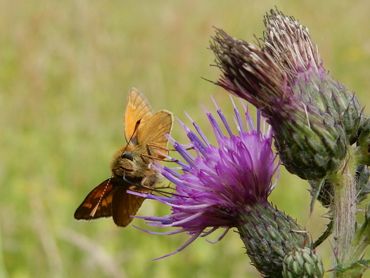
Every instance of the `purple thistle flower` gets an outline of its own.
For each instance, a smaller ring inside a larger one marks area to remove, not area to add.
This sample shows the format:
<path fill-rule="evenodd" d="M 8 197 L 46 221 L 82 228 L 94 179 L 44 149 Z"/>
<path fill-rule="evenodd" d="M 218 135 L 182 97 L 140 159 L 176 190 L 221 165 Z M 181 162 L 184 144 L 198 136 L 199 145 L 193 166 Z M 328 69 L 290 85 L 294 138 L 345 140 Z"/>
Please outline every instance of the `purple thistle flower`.
<path fill-rule="evenodd" d="M 172 159 L 178 164 L 178 168 L 172 168 L 155 165 L 156 169 L 167 179 L 175 184 L 176 191 L 168 197 L 134 192 L 130 193 L 159 201 L 171 207 L 171 214 L 160 217 L 148 216 L 144 217 L 136 216 L 147 221 L 150 225 L 160 227 L 173 227 L 177 230 L 162 233 L 143 230 L 153 234 L 167 234 L 186 233 L 191 236 L 183 245 L 173 252 L 157 259 L 160 259 L 178 253 L 199 237 L 205 237 L 220 228 L 225 229 L 216 242 L 222 239 L 231 228 L 235 227 L 238 231 L 253 265 L 266 277 L 281 277 L 284 266 L 285 255 L 297 252 L 303 248 L 311 249 L 311 244 L 307 233 L 291 218 L 270 204 L 267 199 L 274 187 L 274 177 L 278 169 L 279 163 L 271 148 L 272 142 L 272 133 L 270 127 L 267 128 L 258 110 L 256 127 L 253 123 L 246 106 L 242 115 L 233 102 L 234 112 L 234 120 L 237 132 L 234 132 L 220 108 L 216 104 L 219 121 L 212 113 L 207 113 L 207 117 L 212 127 L 217 144 L 212 144 L 200 127 L 191 119 L 194 130 L 181 123 L 191 144 L 184 145 L 171 138 L 170 141 L 175 149 L 181 156 L 181 160 Z"/>
<path fill-rule="evenodd" d="M 207 113 L 207 117 L 212 127 L 217 143 L 213 146 L 196 122 L 192 121 L 195 132 L 181 123 L 190 142 L 191 150 L 171 138 L 170 141 L 175 149 L 182 157 L 182 161 L 175 160 L 180 168 L 172 168 L 156 166 L 163 176 L 176 185 L 176 193 L 169 197 L 150 195 L 140 195 L 145 197 L 157 200 L 170 206 L 172 210 L 171 214 L 163 217 L 138 217 L 145 219 L 153 226 L 168 227 L 175 227 L 179 229 L 171 233 L 186 232 L 191 236 L 188 242 L 174 252 L 163 257 L 174 254 L 183 249 L 197 238 L 207 236 L 219 228 L 225 228 L 225 231 L 218 240 L 222 238 L 230 228 L 238 226 L 240 221 L 240 214 L 257 204 L 266 205 L 268 196 L 274 187 L 273 178 L 279 164 L 271 148 L 272 140 L 272 135 L 270 127 L 265 133 L 262 127 L 266 127 L 261 115 L 257 111 L 257 124 L 255 128 L 246 107 L 242 116 L 233 101 L 234 111 L 234 117 L 237 133 L 233 133 L 232 128 L 227 121 L 225 116 L 216 103 L 219 122 L 212 113 Z"/>

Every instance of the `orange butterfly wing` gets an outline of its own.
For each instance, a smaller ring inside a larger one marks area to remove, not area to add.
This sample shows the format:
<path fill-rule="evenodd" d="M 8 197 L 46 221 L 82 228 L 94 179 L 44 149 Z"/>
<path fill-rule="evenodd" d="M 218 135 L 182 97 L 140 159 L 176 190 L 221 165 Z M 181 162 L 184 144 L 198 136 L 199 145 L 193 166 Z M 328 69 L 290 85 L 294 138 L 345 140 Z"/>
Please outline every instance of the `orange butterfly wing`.
<path fill-rule="evenodd" d="M 173 121 L 173 115 L 170 111 L 163 110 L 156 113 L 150 117 L 143 123 L 140 122 L 137 133 L 138 143 L 143 146 L 149 146 L 150 151 L 152 156 L 159 158 L 163 158 L 165 153 L 167 155 L 168 151 L 164 151 L 166 150 L 168 141 L 167 136 L 171 132 Z"/>
<path fill-rule="evenodd" d="M 126 140 L 129 140 L 134 133 L 137 122 L 140 120 L 140 125 L 144 124 L 148 118 L 152 116 L 151 108 L 146 99 L 139 91 L 134 88 L 129 92 L 128 102 L 125 113 L 124 118 L 124 133 Z"/>
<path fill-rule="evenodd" d="M 112 215 L 112 202 L 114 194 L 115 189 L 111 181 L 111 177 L 94 188 L 87 196 L 81 204 L 77 209 L 74 214 L 75 219 L 83 219 L 87 220 L 102 217 L 108 217 Z"/>

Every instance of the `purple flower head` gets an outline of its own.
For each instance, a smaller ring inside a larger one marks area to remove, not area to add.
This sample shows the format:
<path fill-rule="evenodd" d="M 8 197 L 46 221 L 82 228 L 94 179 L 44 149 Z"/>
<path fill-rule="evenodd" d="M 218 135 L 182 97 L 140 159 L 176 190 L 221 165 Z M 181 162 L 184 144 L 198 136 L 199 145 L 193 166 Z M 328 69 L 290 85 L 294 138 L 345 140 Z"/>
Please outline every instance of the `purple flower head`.
<path fill-rule="evenodd" d="M 257 127 L 254 127 L 253 122 L 246 108 L 244 110 L 244 120 L 234 103 L 234 120 L 236 125 L 237 133 L 233 133 L 231 125 L 226 121 L 226 117 L 216 104 L 219 122 L 212 113 L 207 113 L 207 117 L 212 127 L 217 143 L 213 146 L 198 125 L 192 120 L 194 131 L 182 124 L 190 143 L 190 149 L 171 138 L 170 141 L 177 152 L 181 155 L 182 159 L 176 161 L 179 167 L 175 168 L 156 166 L 164 177 L 175 184 L 176 192 L 170 197 L 147 195 L 143 197 L 155 199 L 170 206 L 172 210 L 171 214 L 163 217 L 141 217 L 154 226 L 180 228 L 175 232 L 186 232 L 191 235 L 191 239 L 175 252 L 180 251 L 198 237 L 207 235 L 219 228 L 226 228 L 225 232 L 219 239 L 223 237 L 230 228 L 237 226 L 240 214 L 257 204 L 266 204 L 268 196 L 274 187 L 273 177 L 278 168 L 276 156 L 271 149 L 272 139 L 271 128 L 266 132 L 261 131 L 265 128 L 265 123 L 257 111 Z"/>
<path fill-rule="evenodd" d="M 220 69 L 222 73 L 216 84 L 224 88 L 231 93 L 248 101 L 259 109 L 272 127 L 274 132 L 274 141 L 282 162 L 290 172 L 308 180 L 319 179 L 338 171 L 346 153 L 347 145 L 353 144 L 357 139 L 358 132 L 361 121 L 361 109 L 355 96 L 342 85 L 331 77 L 324 67 L 316 46 L 312 41 L 307 28 L 292 17 L 287 16 L 276 9 L 270 11 L 265 17 L 265 24 L 266 30 L 263 37 L 255 44 L 234 38 L 222 30 L 216 28 L 216 33 L 212 40 L 211 47 L 216 57 L 216 64 Z"/>
<path fill-rule="evenodd" d="M 323 66 L 317 49 L 311 40 L 307 29 L 292 18 L 284 16 L 274 10 L 265 17 L 266 32 L 257 45 L 246 41 L 233 38 L 221 29 L 217 29 L 211 47 L 216 56 L 216 63 L 223 73 L 216 83 L 233 94 L 245 99 L 260 109 L 274 127 L 278 125 L 283 121 L 298 117 L 306 108 L 316 113 L 315 105 L 310 103 L 312 96 L 305 92 L 305 88 L 301 88 L 302 84 L 306 88 L 306 84 L 326 77 L 326 72 Z"/>
<path fill-rule="evenodd" d="M 357 132 L 361 108 L 352 92 L 348 91 L 343 85 L 333 79 L 323 65 L 317 46 L 312 40 L 308 29 L 292 17 L 284 15 L 281 11 L 275 9 L 266 14 L 264 21 L 266 29 L 262 38 L 255 44 L 234 38 L 220 29 L 216 29 L 216 33 L 212 40 L 211 47 L 216 57 L 216 65 L 220 68 L 222 75 L 216 83 L 233 94 L 245 99 L 261 110 L 275 130 L 285 120 L 305 119 L 305 114 L 310 113 L 320 121 L 328 115 L 344 125 L 350 138 Z"/>

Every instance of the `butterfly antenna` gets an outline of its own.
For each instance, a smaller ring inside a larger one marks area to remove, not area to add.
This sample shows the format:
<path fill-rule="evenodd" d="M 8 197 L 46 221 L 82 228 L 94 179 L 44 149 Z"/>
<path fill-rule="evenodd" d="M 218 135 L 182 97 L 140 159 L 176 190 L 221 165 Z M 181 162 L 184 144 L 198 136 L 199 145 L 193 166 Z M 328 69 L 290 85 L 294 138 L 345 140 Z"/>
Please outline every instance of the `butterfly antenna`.
<path fill-rule="evenodd" d="M 109 184 L 112 178 L 111 176 L 108 181 L 104 188 L 104 189 L 97 203 L 92 211 L 91 210 L 90 217 L 93 218 L 97 210 L 100 205 L 101 202 L 105 195 Z"/>
<path fill-rule="evenodd" d="M 134 130 L 128 141 L 127 140 L 126 138 L 126 143 L 127 143 L 125 148 L 124 148 L 123 152 L 125 152 L 128 146 L 132 141 L 132 140 L 134 137 L 138 129 L 138 127 L 141 121 L 141 119 L 139 119 L 135 124 Z"/>
<path fill-rule="evenodd" d="M 147 150 L 150 155 L 150 148 L 161 150 L 168 152 L 172 151 L 176 151 L 176 149 L 172 148 L 172 149 L 170 148 L 159 146 L 155 144 L 148 143 L 147 146 Z M 184 146 L 185 150 L 192 150 L 195 148 L 191 145 L 186 145 L 188 146 Z"/>

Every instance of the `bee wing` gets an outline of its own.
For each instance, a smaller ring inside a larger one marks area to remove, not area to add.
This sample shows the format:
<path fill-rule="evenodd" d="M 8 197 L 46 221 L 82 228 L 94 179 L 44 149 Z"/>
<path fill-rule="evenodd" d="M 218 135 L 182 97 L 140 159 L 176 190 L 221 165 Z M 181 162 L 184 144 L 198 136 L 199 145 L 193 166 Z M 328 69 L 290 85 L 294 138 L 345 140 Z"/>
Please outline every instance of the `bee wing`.
<path fill-rule="evenodd" d="M 124 227 L 128 225 L 134 218 L 130 217 L 135 215 L 141 206 L 145 198 L 140 197 L 127 193 L 125 187 L 118 187 L 113 197 L 113 204 L 112 209 L 113 219 L 116 225 Z M 145 190 L 139 190 L 142 192 Z"/>
<path fill-rule="evenodd" d="M 108 217 L 112 215 L 112 201 L 114 190 L 110 177 L 97 186 L 89 193 L 81 204 L 77 209 L 74 214 L 75 219 L 83 219 L 87 220 L 102 217 Z"/>
<path fill-rule="evenodd" d="M 164 150 L 167 146 L 168 141 L 167 136 L 171 131 L 173 123 L 173 115 L 170 111 L 163 110 L 156 113 L 151 117 L 143 124 L 138 127 L 137 136 L 139 144 L 143 146 L 149 145 L 149 147 L 153 145 L 153 148 L 150 148 L 152 156 L 163 157 L 163 153 L 167 154 L 167 151 Z"/>
<path fill-rule="evenodd" d="M 140 125 L 144 124 L 147 119 L 152 116 L 151 108 L 146 99 L 136 88 L 132 88 L 129 94 L 128 101 L 124 117 L 124 134 L 127 141 L 134 133 L 137 122 L 140 120 Z"/>

